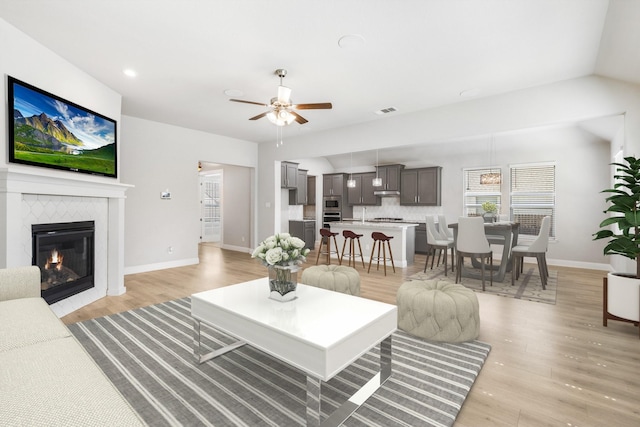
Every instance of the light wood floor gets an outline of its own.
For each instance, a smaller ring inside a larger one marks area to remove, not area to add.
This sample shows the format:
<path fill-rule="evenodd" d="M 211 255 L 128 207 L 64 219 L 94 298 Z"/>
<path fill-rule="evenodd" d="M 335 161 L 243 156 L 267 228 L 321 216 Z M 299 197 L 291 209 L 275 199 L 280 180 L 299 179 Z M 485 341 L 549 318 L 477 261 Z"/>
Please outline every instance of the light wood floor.
<path fill-rule="evenodd" d="M 602 327 L 602 278 L 606 272 L 549 266 L 558 271 L 558 292 L 556 305 L 517 300 L 478 293 L 481 321 L 480 340 L 492 344 L 492 350 L 460 413 L 455 425 L 459 427 L 502 426 L 565 426 L 576 427 L 599 426 L 640 426 L 640 343 L 637 326 L 609 320 L 608 328 Z M 211 245 L 203 244 L 200 249 L 200 265 L 125 276 L 127 292 L 121 296 L 104 298 L 64 317 L 64 323 L 71 323 L 187 296 L 196 292 L 265 276 L 265 268 L 247 254 L 219 249 Z M 415 264 L 384 277 L 382 270 L 368 274 L 360 268 L 362 297 L 395 304 L 396 291 L 405 278 L 422 269 L 425 257 L 417 255 Z M 306 265 L 314 265 L 316 254 L 312 252 Z"/>

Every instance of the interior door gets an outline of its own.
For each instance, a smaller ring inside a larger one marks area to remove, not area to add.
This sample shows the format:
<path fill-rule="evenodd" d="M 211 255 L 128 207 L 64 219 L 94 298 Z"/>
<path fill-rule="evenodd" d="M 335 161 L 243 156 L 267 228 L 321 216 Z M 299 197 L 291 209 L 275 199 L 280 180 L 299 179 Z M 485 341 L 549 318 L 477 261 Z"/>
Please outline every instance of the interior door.
<path fill-rule="evenodd" d="M 201 242 L 222 242 L 222 171 L 201 176 Z"/>

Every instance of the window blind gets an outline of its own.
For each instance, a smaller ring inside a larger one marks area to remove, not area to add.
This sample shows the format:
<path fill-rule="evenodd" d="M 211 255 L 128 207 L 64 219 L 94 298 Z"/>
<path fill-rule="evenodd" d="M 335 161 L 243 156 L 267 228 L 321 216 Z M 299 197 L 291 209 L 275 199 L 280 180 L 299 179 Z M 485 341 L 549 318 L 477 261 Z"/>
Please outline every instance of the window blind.
<path fill-rule="evenodd" d="M 543 216 L 551 216 L 551 224 L 550 237 L 555 237 L 555 164 L 515 165 L 510 167 L 510 204 L 511 218 L 515 221 L 520 223 L 520 235 L 538 236 Z"/>

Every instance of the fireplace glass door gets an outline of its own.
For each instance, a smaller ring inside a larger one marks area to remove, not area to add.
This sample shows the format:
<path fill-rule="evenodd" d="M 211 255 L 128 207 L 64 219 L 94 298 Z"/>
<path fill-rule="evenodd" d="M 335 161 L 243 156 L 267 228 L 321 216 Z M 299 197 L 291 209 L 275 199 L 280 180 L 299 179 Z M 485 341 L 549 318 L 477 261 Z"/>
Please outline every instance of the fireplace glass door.
<path fill-rule="evenodd" d="M 88 221 L 80 222 L 49 224 L 38 224 L 32 226 L 33 258 L 33 264 L 38 266 L 41 271 L 41 285 L 42 297 L 50 304 L 94 287 L 94 221 Z"/>

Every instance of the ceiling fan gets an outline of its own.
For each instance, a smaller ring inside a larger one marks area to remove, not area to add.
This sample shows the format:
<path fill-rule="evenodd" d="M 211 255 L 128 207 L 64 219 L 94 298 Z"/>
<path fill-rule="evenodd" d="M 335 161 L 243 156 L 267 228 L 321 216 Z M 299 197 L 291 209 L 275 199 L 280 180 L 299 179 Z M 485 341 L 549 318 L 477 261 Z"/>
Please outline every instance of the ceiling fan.
<path fill-rule="evenodd" d="M 307 123 L 309 121 L 293 110 L 326 109 L 332 109 L 332 103 L 319 103 L 293 104 L 290 98 L 291 93 L 291 89 L 281 84 L 288 71 L 284 69 L 276 69 L 275 74 L 280 77 L 280 82 L 277 97 L 271 98 L 269 105 L 264 103 L 235 99 L 229 101 L 252 104 L 268 107 L 270 109 L 256 116 L 249 118 L 249 120 L 256 120 L 266 116 L 271 122 L 278 126 L 283 126 L 291 124 L 295 121 L 301 124 Z"/>

